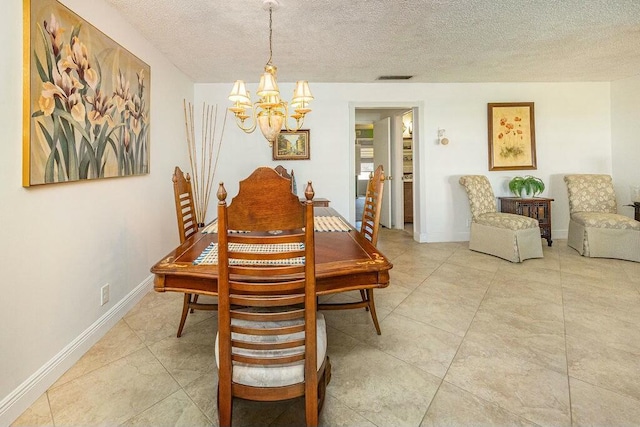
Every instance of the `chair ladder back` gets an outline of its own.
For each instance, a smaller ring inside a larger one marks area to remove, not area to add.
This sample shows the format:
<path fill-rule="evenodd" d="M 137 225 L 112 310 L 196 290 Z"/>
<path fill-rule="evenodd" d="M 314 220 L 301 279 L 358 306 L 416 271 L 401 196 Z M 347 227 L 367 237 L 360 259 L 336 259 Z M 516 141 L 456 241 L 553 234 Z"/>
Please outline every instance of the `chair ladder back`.
<path fill-rule="evenodd" d="M 375 246 L 377 243 L 382 203 L 384 179 L 383 165 L 379 165 L 372 176 L 369 180 L 365 197 L 361 228 L 360 233 Z"/>
<path fill-rule="evenodd" d="M 297 194 L 297 188 L 294 171 L 292 169 L 290 174 L 282 165 L 277 165 L 274 169 L 279 175 L 290 180 L 291 182 L 291 190 L 293 194 Z"/>
<path fill-rule="evenodd" d="M 198 231 L 198 226 L 195 211 L 195 207 L 190 177 L 188 173 L 185 175 L 178 166 L 176 167 L 172 178 L 173 181 L 175 205 L 178 223 L 178 230 L 181 243 Z"/>

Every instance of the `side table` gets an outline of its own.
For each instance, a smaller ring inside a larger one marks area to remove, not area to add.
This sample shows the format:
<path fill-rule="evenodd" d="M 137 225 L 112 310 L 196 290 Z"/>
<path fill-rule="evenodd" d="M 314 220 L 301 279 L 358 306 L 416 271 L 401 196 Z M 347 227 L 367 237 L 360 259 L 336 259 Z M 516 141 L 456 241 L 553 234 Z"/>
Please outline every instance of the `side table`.
<path fill-rule="evenodd" d="M 499 197 L 501 213 L 509 213 L 527 216 L 538 220 L 541 232 L 541 237 L 547 240 L 548 246 L 552 246 L 551 225 L 551 202 L 555 200 L 551 198 L 534 197 L 532 198 L 506 197 Z"/>
<path fill-rule="evenodd" d="M 316 198 L 318 199 L 313 199 L 313 203 L 314 207 L 329 207 L 331 201 L 325 198 Z M 301 203 L 303 203 L 307 200 L 304 198 L 300 198 Z"/>
<path fill-rule="evenodd" d="M 636 221 L 640 221 L 640 202 L 632 202 L 632 204 L 626 205 L 624 206 L 633 207 L 635 210 L 634 218 Z"/>

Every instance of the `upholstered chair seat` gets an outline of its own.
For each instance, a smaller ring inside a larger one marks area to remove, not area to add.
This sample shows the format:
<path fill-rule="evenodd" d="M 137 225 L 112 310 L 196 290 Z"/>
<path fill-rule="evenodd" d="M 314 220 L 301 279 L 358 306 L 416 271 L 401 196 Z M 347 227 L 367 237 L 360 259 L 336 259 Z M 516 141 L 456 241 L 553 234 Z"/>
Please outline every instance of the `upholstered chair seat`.
<path fill-rule="evenodd" d="M 231 380 L 235 383 L 255 387 L 281 387 L 304 382 L 304 359 L 290 364 L 266 365 L 247 364 L 235 362 Z M 304 332 L 285 335 L 247 335 L 232 333 L 232 339 L 241 339 L 256 342 L 274 344 L 304 338 Z M 326 323 L 323 314 L 318 313 L 316 326 L 317 332 L 317 369 L 319 370 L 326 357 L 327 345 Z M 235 353 L 249 357 L 280 357 L 293 355 L 300 352 L 298 348 L 286 349 L 278 349 L 258 350 L 237 348 Z M 298 319 L 275 322 L 254 322 L 241 319 L 232 319 L 232 325 L 240 327 L 275 328 L 283 328 L 304 324 Z M 216 358 L 216 364 L 219 364 L 219 357 L 218 336 L 216 336 L 215 354 Z"/>
<path fill-rule="evenodd" d="M 483 225 L 512 230 L 523 230 L 538 227 L 538 223 L 535 219 L 521 215 L 495 212 L 481 214 L 477 217 L 476 222 Z"/>
<path fill-rule="evenodd" d="M 470 208 L 472 216 L 470 235 L 469 248 L 475 251 L 490 254 L 514 262 L 521 262 L 530 258 L 543 258 L 541 238 L 539 225 L 537 220 L 526 216 L 497 212 L 495 196 L 488 180 L 485 176 L 477 175 L 469 175 L 460 177 L 459 182 L 465 189 L 469 198 Z"/>
<path fill-rule="evenodd" d="M 564 176 L 564 180 L 567 186 L 570 214 L 568 238 L 568 246 L 575 248 L 582 256 L 593 257 L 614 258 L 640 262 L 640 222 L 628 217 L 617 213 L 617 203 L 612 181 L 610 175 L 594 174 L 577 174 Z"/>
<path fill-rule="evenodd" d="M 579 224 L 585 227 L 613 229 L 619 229 L 640 230 L 640 222 L 623 215 L 611 213 L 587 212 L 578 212 L 572 215 L 572 219 Z"/>

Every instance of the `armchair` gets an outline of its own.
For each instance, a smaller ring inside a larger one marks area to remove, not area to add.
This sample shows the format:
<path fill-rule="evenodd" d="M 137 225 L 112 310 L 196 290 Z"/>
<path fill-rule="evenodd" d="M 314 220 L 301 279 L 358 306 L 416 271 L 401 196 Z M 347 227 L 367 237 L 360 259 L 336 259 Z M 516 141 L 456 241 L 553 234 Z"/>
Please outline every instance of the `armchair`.
<path fill-rule="evenodd" d="M 578 251 L 582 256 L 612 258 L 640 262 L 640 222 L 633 219 L 617 213 L 617 204 L 612 179 L 609 175 L 587 174 L 565 175 L 564 180 L 567 186 L 570 214 L 570 218 L 568 234 L 568 245 Z"/>
<path fill-rule="evenodd" d="M 525 216 L 506 213 L 497 212 L 495 196 L 488 180 L 485 176 L 477 175 L 469 175 L 460 177 L 459 182 L 466 190 L 469 200 L 472 217 L 469 247 L 472 250 L 496 256 L 512 262 L 521 262 L 527 259 L 543 257 L 541 238 L 539 225 L 537 220 Z"/>

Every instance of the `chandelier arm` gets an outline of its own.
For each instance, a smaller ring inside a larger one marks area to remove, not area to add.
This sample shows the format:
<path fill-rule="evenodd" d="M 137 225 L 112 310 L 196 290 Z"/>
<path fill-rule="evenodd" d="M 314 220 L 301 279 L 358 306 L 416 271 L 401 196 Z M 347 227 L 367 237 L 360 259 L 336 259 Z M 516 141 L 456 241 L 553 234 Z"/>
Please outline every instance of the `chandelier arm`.
<path fill-rule="evenodd" d="M 251 133 L 256 130 L 257 124 L 257 102 L 252 105 L 251 112 L 251 121 L 252 125 L 247 127 L 243 126 L 247 119 L 243 120 L 245 121 L 241 120 L 236 114 L 236 123 L 238 127 L 246 133 Z"/>
<path fill-rule="evenodd" d="M 300 118 L 299 119 L 295 119 L 296 121 L 296 126 L 294 127 L 290 127 L 289 124 L 290 115 L 289 114 L 288 103 L 283 101 L 282 103 L 281 103 L 284 108 L 285 116 L 283 123 L 287 131 L 291 132 L 295 132 L 299 130 L 303 125 L 304 121 L 304 115 Z"/>

